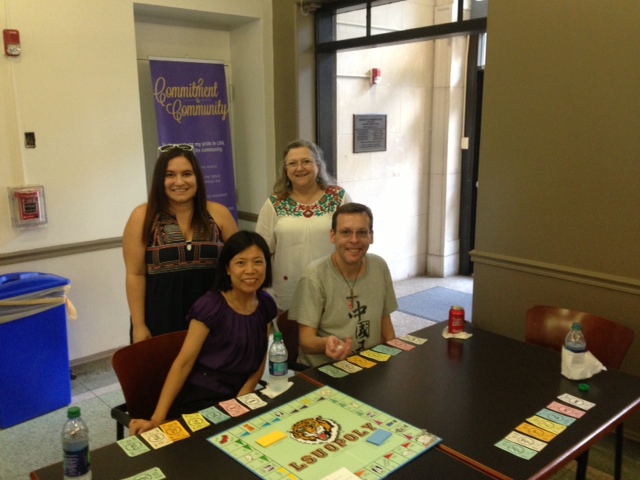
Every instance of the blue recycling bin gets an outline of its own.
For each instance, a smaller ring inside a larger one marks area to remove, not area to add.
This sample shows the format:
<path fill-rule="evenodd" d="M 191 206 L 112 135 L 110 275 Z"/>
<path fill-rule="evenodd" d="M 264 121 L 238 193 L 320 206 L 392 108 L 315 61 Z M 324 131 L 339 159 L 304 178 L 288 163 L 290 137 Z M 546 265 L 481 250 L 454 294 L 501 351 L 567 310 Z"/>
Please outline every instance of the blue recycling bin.
<path fill-rule="evenodd" d="M 33 272 L 22 272 L 0 276 L 0 428 L 7 428 L 71 404 L 71 388 L 67 328 L 66 294 L 70 280 L 55 275 Z"/>

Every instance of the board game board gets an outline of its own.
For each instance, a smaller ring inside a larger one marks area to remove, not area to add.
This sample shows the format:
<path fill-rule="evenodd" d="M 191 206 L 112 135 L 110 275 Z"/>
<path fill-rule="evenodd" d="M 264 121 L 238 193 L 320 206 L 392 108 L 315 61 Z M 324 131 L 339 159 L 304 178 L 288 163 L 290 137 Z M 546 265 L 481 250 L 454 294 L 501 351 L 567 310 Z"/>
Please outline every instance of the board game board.
<path fill-rule="evenodd" d="M 291 479 L 314 480 L 327 477 L 344 467 L 364 479 L 381 479 L 440 442 L 440 438 L 361 402 L 332 388 L 322 387 L 291 402 L 209 438 L 210 442 L 262 478 L 269 480 Z"/>

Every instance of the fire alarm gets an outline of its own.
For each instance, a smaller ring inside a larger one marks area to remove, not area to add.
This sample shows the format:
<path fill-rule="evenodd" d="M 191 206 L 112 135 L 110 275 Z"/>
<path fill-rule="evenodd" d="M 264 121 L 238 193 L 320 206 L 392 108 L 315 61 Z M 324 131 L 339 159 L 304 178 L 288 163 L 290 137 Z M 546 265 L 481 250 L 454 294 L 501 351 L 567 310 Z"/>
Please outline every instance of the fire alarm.
<path fill-rule="evenodd" d="M 374 84 L 380 84 L 382 80 L 382 76 L 381 69 L 379 68 L 372 68 L 371 71 L 371 83 Z"/>
<path fill-rule="evenodd" d="M 19 56 L 21 52 L 20 38 L 18 30 L 10 29 L 4 29 L 3 32 L 5 55 L 10 56 Z"/>

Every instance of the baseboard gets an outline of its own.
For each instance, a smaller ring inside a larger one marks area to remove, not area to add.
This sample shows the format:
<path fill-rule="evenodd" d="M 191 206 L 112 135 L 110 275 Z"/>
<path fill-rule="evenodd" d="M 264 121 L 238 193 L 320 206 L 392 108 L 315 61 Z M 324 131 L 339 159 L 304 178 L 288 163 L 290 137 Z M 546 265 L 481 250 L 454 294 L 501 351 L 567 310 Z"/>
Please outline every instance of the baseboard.
<path fill-rule="evenodd" d="M 78 358 L 70 361 L 70 366 L 75 367 L 103 360 L 111 359 L 112 355 L 120 348 L 115 348 L 107 351 L 101 352 L 84 357 Z"/>

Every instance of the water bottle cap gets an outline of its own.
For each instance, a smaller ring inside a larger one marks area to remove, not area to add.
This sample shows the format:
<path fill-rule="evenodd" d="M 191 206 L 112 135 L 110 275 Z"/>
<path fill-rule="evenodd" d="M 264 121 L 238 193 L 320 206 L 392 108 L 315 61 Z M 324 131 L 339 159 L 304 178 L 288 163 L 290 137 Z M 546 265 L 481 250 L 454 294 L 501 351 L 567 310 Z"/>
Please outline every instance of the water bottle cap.
<path fill-rule="evenodd" d="M 579 323 L 573 323 L 572 328 L 574 330 L 582 330 L 581 324 Z"/>
<path fill-rule="evenodd" d="M 69 408 L 68 409 L 67 415 L 69 419 L 78 418 L 79 418 L 81 414 L 80 411 L 80 407 L 74 406 Z"/>
<path fill-rule="evenodd" d="M 274 340 L 282 340 L 283 338 L 282 332 L 275 332 L 274 335 Z"/>

